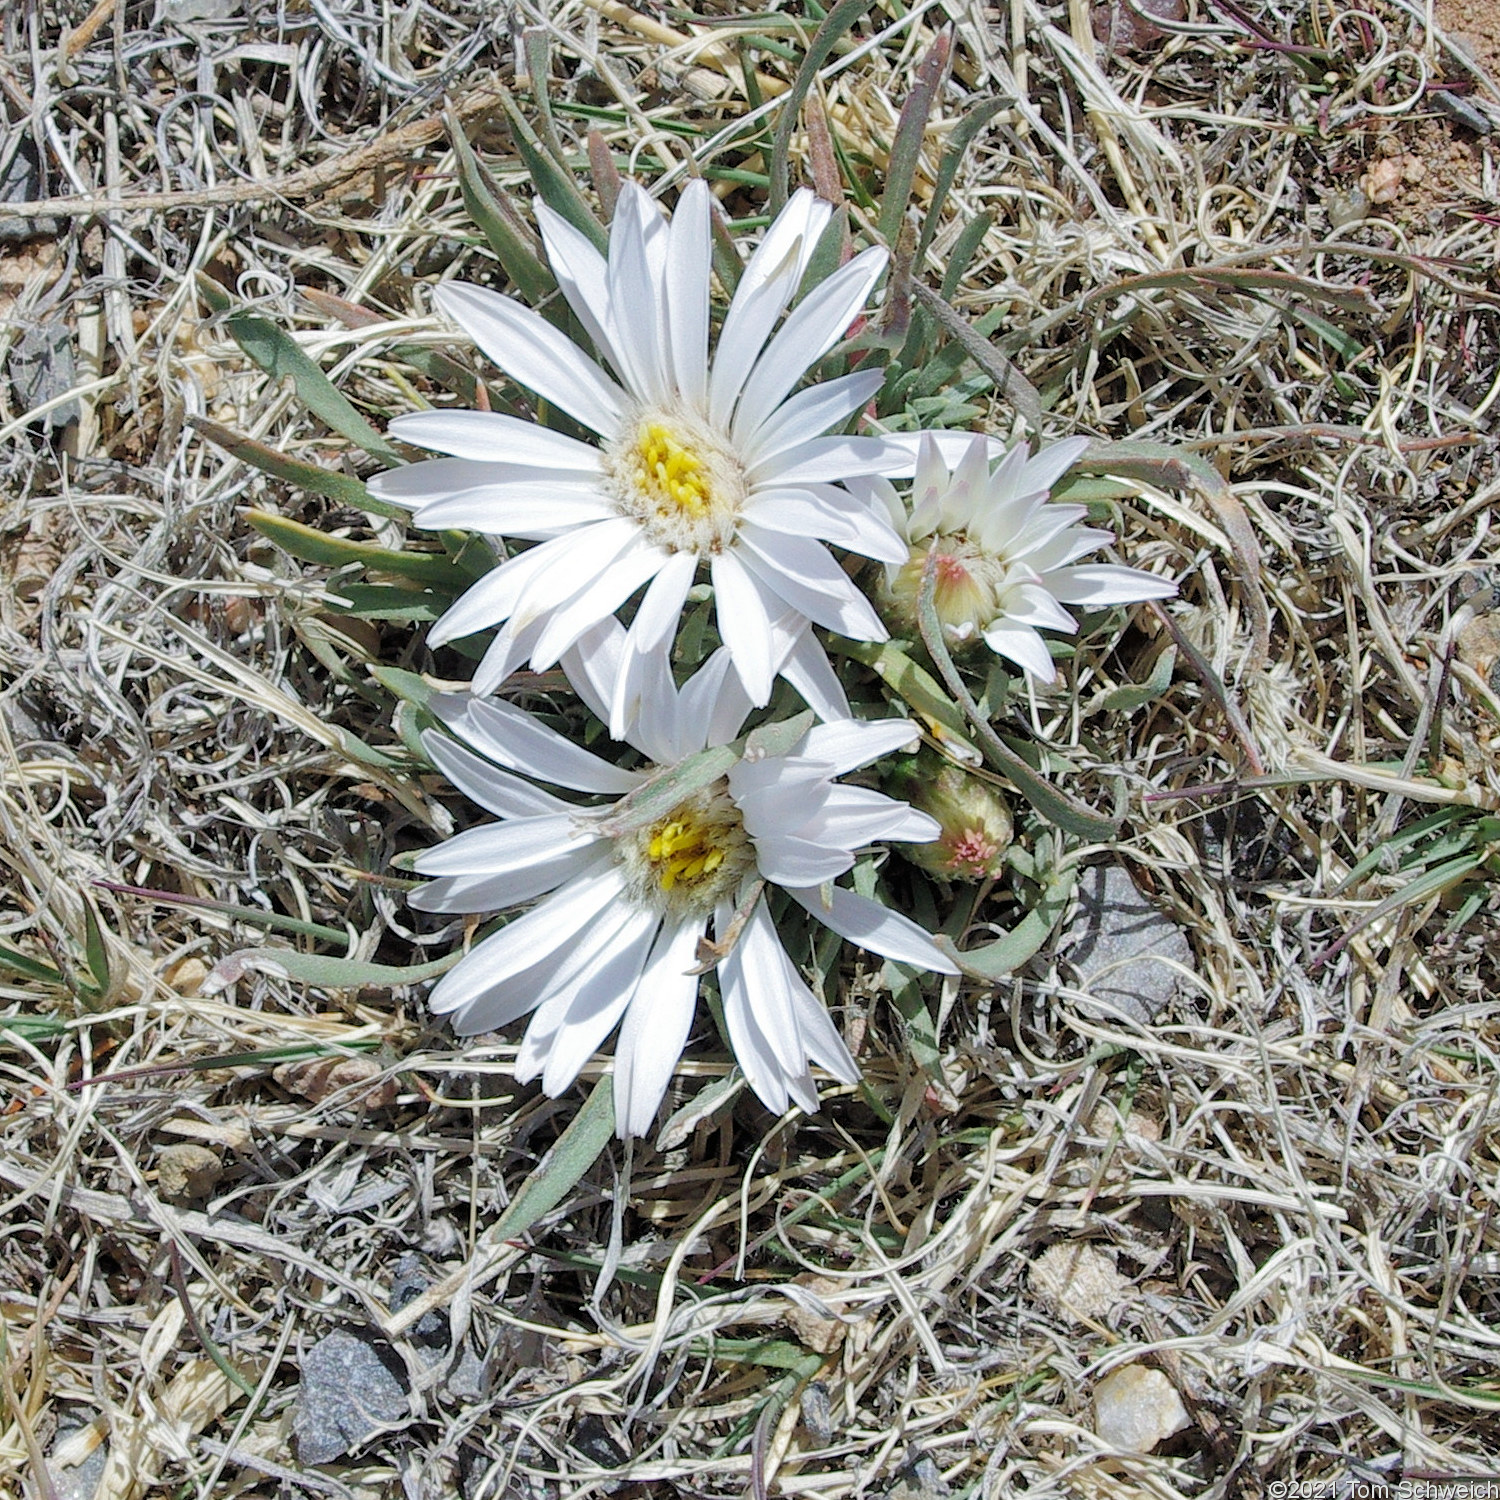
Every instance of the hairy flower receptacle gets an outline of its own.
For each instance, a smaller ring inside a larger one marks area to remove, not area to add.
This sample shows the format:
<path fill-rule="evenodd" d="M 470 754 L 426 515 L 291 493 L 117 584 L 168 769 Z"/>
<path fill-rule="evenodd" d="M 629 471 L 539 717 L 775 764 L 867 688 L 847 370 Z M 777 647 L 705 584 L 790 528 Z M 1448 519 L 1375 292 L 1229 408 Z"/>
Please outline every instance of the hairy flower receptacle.
<path fill-rule="evenodd" d="M 685 410 L 644 410 L 623 427 L 620 435 L 605 452 L 605 467 L 610 490 L 622 514 L 638 522 L 651 540 L 669 551 L 713 555 L 730 545 L 748 492 L 741 461 L 695 413 Z"/>

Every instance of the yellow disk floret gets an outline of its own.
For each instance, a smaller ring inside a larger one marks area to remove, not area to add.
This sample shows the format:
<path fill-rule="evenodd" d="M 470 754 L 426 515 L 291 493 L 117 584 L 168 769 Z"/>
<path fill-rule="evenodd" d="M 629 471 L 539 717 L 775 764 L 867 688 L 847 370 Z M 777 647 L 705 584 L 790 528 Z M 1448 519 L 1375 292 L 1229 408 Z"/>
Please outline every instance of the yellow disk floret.
<path fill-rule="evenodd" d="M 638 488 L 653 499 L 659 514 L 670 517 L 674 512 L 699 520 L 709 515 L 713 507 L 713 496 L 707 466 L 695 452 L 681 443 L 662 423 L 651 422 L 645 425 L 638 442 L 639 463 L 634 476 Z"/>
<path fill-rule="evenodd" d="M 662 823 L 652 830 L 648 850 L 661 890 L 669 891 L 679 884 L 693 884 L 716 871 L 724 862 L 726 851 L 712 842 L 712 829 L 696 819 L 675 819 Z"/>
<path fill-rule="evenodd" d="M 720 902 L 735 900 L 742 880 L 754 870 L 754 852 L 738 810 L 728 794 L 727 783 L 720 781 L 677 804 L 665 816 L 622 839 L 616 847 L 631 896 L 671 914 L 711 913 Z"/>

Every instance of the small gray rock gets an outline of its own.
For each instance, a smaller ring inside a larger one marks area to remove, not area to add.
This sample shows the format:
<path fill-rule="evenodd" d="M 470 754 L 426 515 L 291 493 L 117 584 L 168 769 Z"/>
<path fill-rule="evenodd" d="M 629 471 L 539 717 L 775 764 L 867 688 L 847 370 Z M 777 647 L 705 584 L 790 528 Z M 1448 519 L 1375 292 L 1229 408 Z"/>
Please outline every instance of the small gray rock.
<path fill-rule="evenodd" d="M 383 1427 L 405 1422 L 412 1414 L 405 1371 L 389 1345 L 362 1331 L 335 1329 L 303 1355 L 295 1418 L 298 1457 L 304 1464 L 324 1464 L 363 1445 Z"/>
<path fill-rule="evenodd" d="M 1167 960 L 1190 968 L 1193 954 L 1183 931 L 1142 896 L 1123 865 L 1089 866 L 1079 880 L 1075 908 L 1061 936 L 1058 953 L 1077 973 L 1076 987 L 1100 1001 L 1098 1006 L 1080 1005 L 1092 1015 L 1121 1011 L 1146 1024 L 1175 996 L 1179 976 Z"/>
<path fill-rule="evenodd" d="M 48 1462 L 48 1466 L 58 1500 L 93 1500 L 108 1462 L 109 1454 L 108 1444 L 100 1443 L 76 1466 L 68 1468 Z"/>
<path fill-rule="evenodd" d="M 920 1450 L 913 1450 L 909 1455 L 907 1463 L 899 1470 L 893 1482 L 884 1492 L 881 1500 L 941 1500 L 950 1494 L 949 1488 L 932 1459 Z"/>
<path fill-rule="evenodd" d="M 56 317 L 30 323 L 10 353 L 8 370 L 19 404 L 24 411 L 29 411 L 68 392 L 76 383 L 76 369 L 71 335 L 66 322 Z M 79 420 L 81 414 L 78 401 L 70 400 L 46 413 L 40 420 L 49 431 Z"/>
<path fill-rule="evenodd" d="M 47 196 L 41 171 L 40 156 L 34 140 L 24 133 L 16 133 L 0 151 L 0 204 L 36 201 Z M 43 236 L 55 236 L 61 232 L 61 223 L 55 218 L 21 218 L 0 212 L 0 242 L 19 242 Z"/>

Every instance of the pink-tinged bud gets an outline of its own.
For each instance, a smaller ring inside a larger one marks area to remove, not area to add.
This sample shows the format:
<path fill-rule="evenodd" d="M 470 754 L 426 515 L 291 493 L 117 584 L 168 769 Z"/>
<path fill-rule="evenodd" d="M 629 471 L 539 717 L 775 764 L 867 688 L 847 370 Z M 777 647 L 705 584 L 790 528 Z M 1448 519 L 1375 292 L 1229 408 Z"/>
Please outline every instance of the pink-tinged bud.
<path fill-rule="evenodd" d="M 975 882 L 1000 875 L 1013 834 L 1013 821 L 1006 799 L 986 781 L 928 751 L 903 763 L 890 778 L 890 790 L 935 819 L 942 829 L 939 839 L 925 844 L 900 846 L 904 856 L 927 872 L 944 880 Z"/>

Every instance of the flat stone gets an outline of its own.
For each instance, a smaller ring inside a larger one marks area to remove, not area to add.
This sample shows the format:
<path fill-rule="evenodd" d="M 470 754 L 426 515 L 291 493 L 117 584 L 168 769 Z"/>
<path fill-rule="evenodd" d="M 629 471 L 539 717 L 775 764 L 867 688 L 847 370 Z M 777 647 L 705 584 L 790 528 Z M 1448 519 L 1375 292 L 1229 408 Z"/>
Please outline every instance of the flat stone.
<path fill-rule="evenodd" d="M 1075 987 L 1099 1003 L 1077 1002 L 1091 1016 L 1122 1011 L 1140 1023 L 1148 1023 L 1175 996 L 1180 976 L 1171 965 L 1193 966 L 1192 950 L 1182 930 L 1142 896 L 1125 868 L 1115 863 L 1087 867 L 1079 880 L 1074 909 L 1062 933 L 1058 953 L 1076 972 Z"/>
<path fill-rule="evenodd" d="M 384 1428 L 407 1421 L 411 1413 L 405 1370 L 389 1345 L 362 1331 L 335 1329 L 304 1353 L 294 1422 L 299 1460 L 306 1464 L 326 1463 L 358 1448 Z"/>
<path fill-rule="evenodd" d="M 1162 1441 L 1190 1425 L 1190 1420 L 1176 1389 L 1164 1373 L 1148 1366 L 1133 1364 L 1119 1367 L 1101 1380 L 1095 1390 L 1096 1432 L 1101 1441 L 1118 1452 L 1149 1453 Z"/>
<path fill-rule="evenodd" d="M 49 1459 L 48 1468 L 58 1500 L 93 1500 L 108 1463 L 109 1451 L 107 1443 L 99 1442 L 76 1464 L 65 1466 L 60 1460 L 67 1452 L 69 1435 L 60 1434 Z"/>

